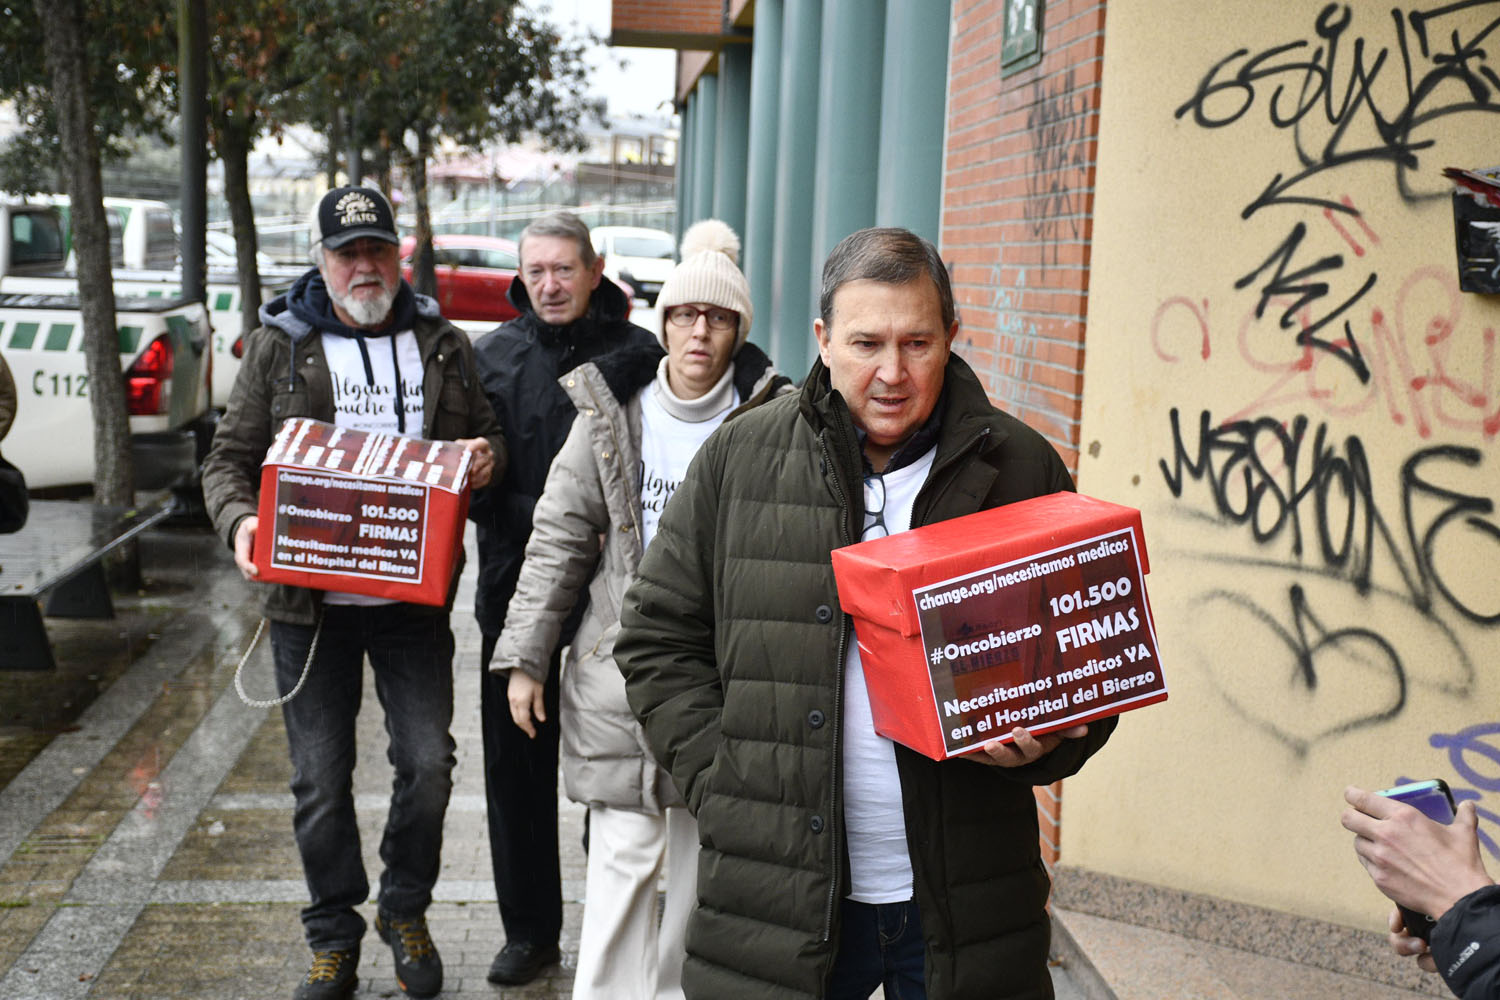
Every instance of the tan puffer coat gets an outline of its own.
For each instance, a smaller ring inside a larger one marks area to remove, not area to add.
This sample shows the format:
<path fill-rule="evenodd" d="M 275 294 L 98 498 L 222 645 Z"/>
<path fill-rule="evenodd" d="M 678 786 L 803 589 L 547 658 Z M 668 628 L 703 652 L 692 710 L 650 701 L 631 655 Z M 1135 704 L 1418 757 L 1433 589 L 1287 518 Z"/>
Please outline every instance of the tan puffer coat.
<path fill-rule="evenodd" d="M 573 801 L 658 814 L 665 807 L 685 804 L 667 774 L 655 762 L 627 702 L 623 678 L 612 656 L 624 591 L 634 579 L 641 556 L 641 394 L 655 376 L 663 351 L 654 344 L 625 346 L 577 367 L 558 380 L 579 411 L 566 441 L 551 466 L 543 493 L 537 502 L 520 575 L 490 669 L 497 672 L 519 669 L 542 682 L 564 623 L 586 586 L 588 603 L 563 664 L 560 698 L 562 768 L 566 792 Z M 734 381 L 743 403 L 730 418 L 791 386 L 759 348 L 747 342 L 736 355 Z"/>

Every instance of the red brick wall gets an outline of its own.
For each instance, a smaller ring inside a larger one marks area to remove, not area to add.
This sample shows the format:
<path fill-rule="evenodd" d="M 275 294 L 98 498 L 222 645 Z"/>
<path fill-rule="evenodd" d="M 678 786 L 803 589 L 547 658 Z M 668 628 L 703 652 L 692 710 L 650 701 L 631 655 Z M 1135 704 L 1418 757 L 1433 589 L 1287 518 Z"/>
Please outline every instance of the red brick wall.
<path fill-rule="evenodd" d="M 612 0 L 612 31 L 643 32 L 667 34 L 691 34 L 714 35 L 723 31 L 723 0 Z"/>
<path fill-rule="evenodd" d="M 1002 79 L 999 71 L 1005 0 L 954 0 L 955 34 L 949 69 L 948 135 L 941 250 L 953 269 L 961 316 L 960 350 L 986 382 L 995 401 L 1046 435 L 1076 472 L 1093 189 L 1105 15 L 1103 0 L 1062 0 L 1043 4 L 1042 59 L 1037 66 Z"/>
<path fill-rule="evenodd" d="M 1077 474 L 1090 241 L 1105 19 L 1105 0 L 1048 0 L 1043 6 L 1040 64 L 1001 79 L 1005 0 L 953 0 L 954 40 L 950 59 L 948 129 L 941 251 L 953 270 L 961 321 L 959 350 L 985 381 L 995 402 L 1045 435 Z M 1063 789 L 1060 783 L 1035 790 L 1043 856 L 1049 866 L 1058 862 Z"/>

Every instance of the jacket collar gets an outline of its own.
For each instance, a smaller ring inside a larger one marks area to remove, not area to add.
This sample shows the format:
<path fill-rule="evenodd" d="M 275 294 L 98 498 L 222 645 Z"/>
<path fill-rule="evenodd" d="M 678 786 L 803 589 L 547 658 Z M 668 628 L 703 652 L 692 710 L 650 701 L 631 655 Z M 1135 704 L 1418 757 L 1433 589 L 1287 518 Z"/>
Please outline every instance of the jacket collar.
<path fill-rule="evenodd" d="M 658 343 L 628 343 L 595 357 L 589 364 L 597 370 L 614 398 L 623 406 L 655 378 L 660 361 L 665 355 Z M 741 400 L 749 402 L 768 385 L 790 385 L 789 380 L 775 371 L 769 357 L 755 344 L 747 342 L 740 347 L 733 360 L 733 384 Z"/>
<path fill-rule="evenodd" d="M 307 316 L 307 309 L 321 309 L 317 303 L 327 303 L 326 287 L 317 268 L 313 267 L 303 274 L 288 291 L 261 306 L 258 316 L 260 324 L 282 330 L 295 344 L 319 329 Z M 411 312 L 401 317 L 410 321 L 402 329 L 412 326 L 416 319 L 440 319 L 440 310 L 437 301 L 431 297 L 415 293 L 402 278 L 397 302 L 409 302 Z"/>
<path fill-rule="evenodd" d="M 591 294 L 585 314 L 573 323 L 563 326 L 554 326 L 544 323 L 536 313 L 524 284 L 518 275 L 511 283 L 506 297 L 535 331 L 545 340 L 564 340 L 577 336 L 576 328 L 583 326 L 597 329 L 601 325 L 624 320 L 629 312 L 629 302 L 624 292 L 608 276 L 602 276 L 599 284 Z"/>

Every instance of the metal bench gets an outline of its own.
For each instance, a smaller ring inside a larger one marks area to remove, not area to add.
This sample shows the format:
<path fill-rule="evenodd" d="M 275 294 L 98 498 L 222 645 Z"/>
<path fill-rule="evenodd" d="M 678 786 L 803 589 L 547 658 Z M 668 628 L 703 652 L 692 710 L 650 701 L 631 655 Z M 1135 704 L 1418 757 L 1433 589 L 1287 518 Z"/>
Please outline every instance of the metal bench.
<path fill-rule="evenodd" d="M 136 507 L 107 507 L 81 501 L 32 500 L 27 523 L 20 532 L 0 536 L 0 670 L 52 670 L 56 666 L 42 616 L 73 618 L 110 618 L 115 613 L 103 571 L 103 557 L 139 533 L 173 515 L 177 508 L 168 497 Z"/>

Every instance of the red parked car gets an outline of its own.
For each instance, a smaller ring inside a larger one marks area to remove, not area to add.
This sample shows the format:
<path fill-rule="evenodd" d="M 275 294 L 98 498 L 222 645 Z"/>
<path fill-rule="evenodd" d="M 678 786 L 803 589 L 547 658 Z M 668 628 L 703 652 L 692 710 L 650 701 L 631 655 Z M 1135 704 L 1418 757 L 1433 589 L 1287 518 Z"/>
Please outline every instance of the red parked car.
<path fill-rule="evenodd" d="M 464 328 L 480 332 L 516 317 L 518 313 L 507 297 L 511 282 L 516 278 L 519 260 L 517 244 L 509 239 L 469 234 L 435 234 L 433 238 L 438 299 L 443 317 Z M 402 275 L 409 283 L 412 279 L 412 261 L 415 251 L 415 237 L 407 236 L 400 245 Z M 630 285 L 617 281 L 629 300 L 634 293 Z"/>
<path fill-rule="evenodd" d="M 496 237 L 462 234 L 435 234 L 433 238 L 438 299 L 442 315 L 450 321 L 486 322 L 497 325 L 518 316 L 517 311 L 506 296 L 518 269 L 517 246 L 513 241 Z M 411 282 L 415 237 L 408 236 L 401 242 L 400 251 L 403 277 Z"/>

